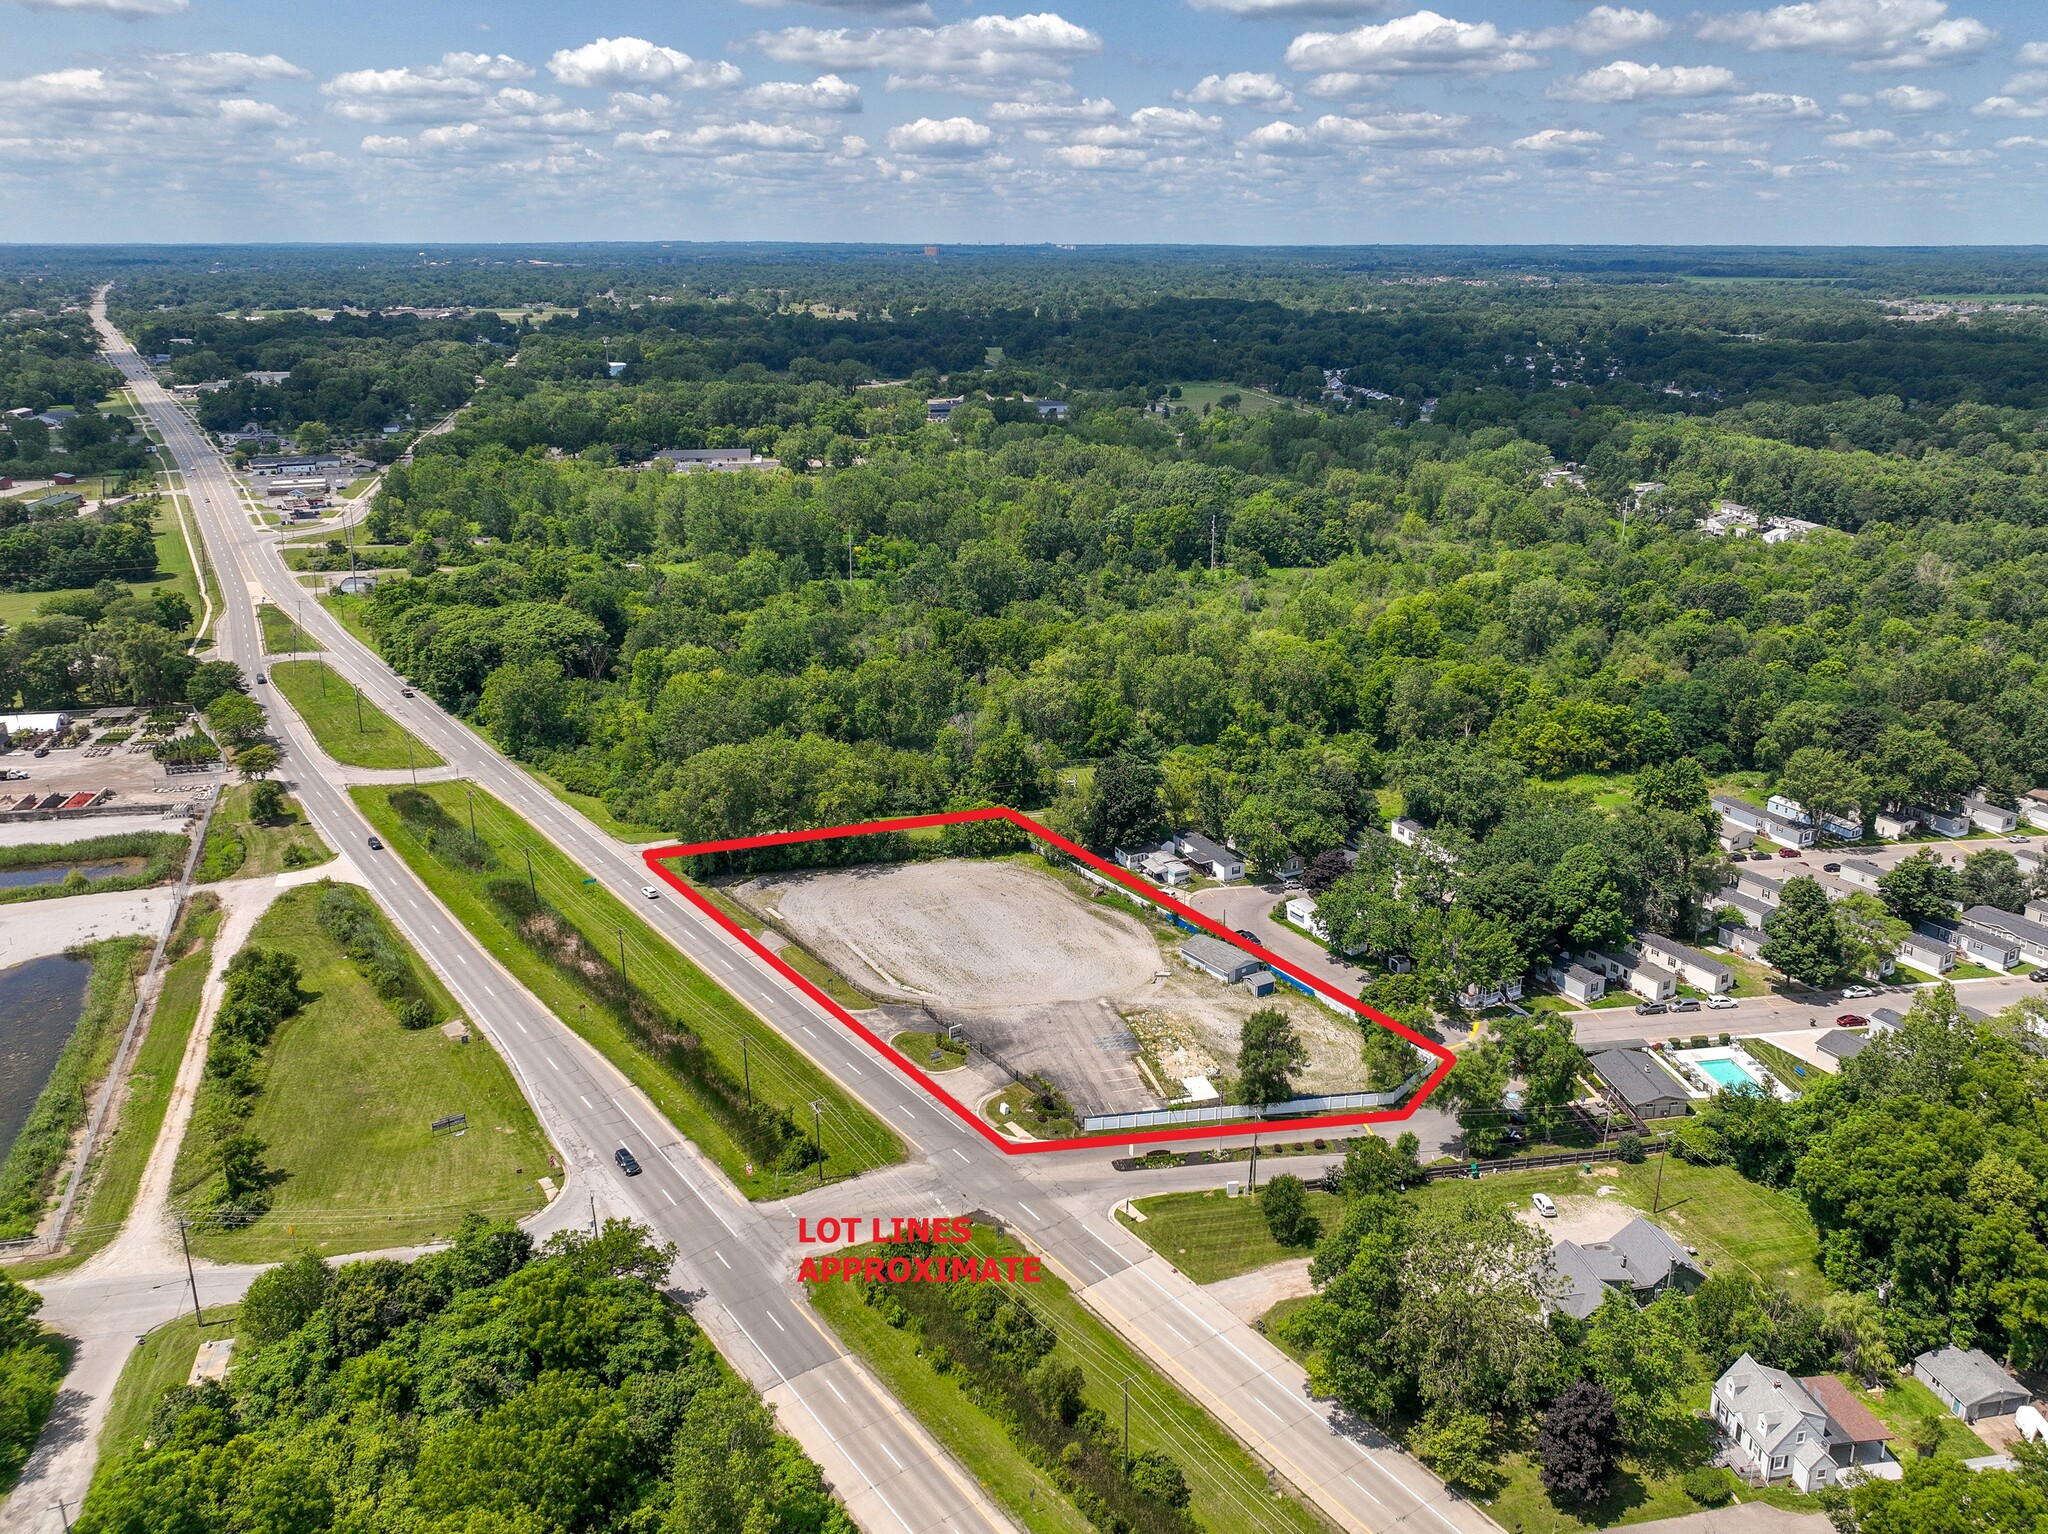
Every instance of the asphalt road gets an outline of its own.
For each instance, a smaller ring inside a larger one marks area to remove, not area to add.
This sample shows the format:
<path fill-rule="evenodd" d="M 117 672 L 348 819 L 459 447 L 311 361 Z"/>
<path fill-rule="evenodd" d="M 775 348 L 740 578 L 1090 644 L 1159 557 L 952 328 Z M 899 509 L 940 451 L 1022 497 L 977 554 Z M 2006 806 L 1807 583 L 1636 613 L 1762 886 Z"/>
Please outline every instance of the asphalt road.
<path fill-rule="evenodd" d="M 727 1357 L 780 1405 L 782 1422 L 820 1462 L 869 1532 L 1009 1526 L 953 1464 L 820 1331 L 794 1288 L 796 1207 L 747 1205 L 645 1100 L 504 973 L 392 855 L 363 851 L 369 829 L 343 791 L 321 777 L 322 756 L 286 708 L 273 709 L 306 810 L 322 833 L 353 851 L 374 892 L 513 1064 L 574 1174 L 559 1204 L 573 1220 L 579 1199 L 633 1214 L 682 1247 L 677 1281 L 702 1296 L 695 1310 Z M 1379 1534 L 1396 1529 L 1498 1530 L 1483 1510 L 1454 1495 L 1413 1461 L 1309 1397 L 1301 1370 L 1114 1224 L 1107 1210 L 1120 1197 L 1221 1180 L 1213 1169 L 1196 1177 L 1118 1177 L 1106 1165 L 1115 1148 L 1014 1158 L 996 1150 L 684 901 L 641 901 L 641 916 L 907 1139 L 919 1160 L 825 1191 L 835 1213 L 985 1212 L 1015 1229 L 1173 1377 L 1343 1527 Z M 402 681 L 324 609 L 308 602 L 302 620 L 335 665 L 371 699 L 614 891 L 635 901 L 648 877 L 637 851 L 613 839 L 426 697 L 404 697 Z M 225 593 L 221 651 L 253 672 L 264 664 L 252 603 L 262 595 L 290 609 L 302 590 L 263 530 L 250 521 L 216 452 L 109 327 L 107 347 L 180 464 Z M 648 1173 L 629 1182 L 611 1168 L 610 1151 L 628 1144 Z"/>

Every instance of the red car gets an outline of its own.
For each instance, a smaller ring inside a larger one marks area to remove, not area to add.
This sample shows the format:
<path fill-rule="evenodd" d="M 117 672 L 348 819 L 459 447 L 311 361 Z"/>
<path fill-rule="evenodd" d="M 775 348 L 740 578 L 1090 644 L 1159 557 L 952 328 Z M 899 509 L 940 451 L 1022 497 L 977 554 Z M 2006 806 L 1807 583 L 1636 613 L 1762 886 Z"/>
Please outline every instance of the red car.
<path fill-rule="evenodd" d="M 1835 1022 L 1836 1026 L 1846 1028 L 1863 1027 L 1868 1025 L 1868 1018 L 1853 1013 L 1838 1016 Z"/>
<path fill-rule="evenodd" d="M 1786 859 L 1799 859 L 1802 855 L 1798 849 L 1790 848 L 1780 848 L 1777 853 L 1778 857 Z"/>

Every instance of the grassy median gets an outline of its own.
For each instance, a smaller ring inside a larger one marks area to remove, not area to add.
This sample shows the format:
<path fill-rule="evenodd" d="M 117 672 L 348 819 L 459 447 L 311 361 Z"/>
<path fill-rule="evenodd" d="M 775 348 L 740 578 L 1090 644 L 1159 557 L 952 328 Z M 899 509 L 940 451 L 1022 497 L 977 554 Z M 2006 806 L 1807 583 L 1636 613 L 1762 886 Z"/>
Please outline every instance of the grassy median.
<path fill-rule="evenodd" d="M 549 1148 L 507 1065 L 480 1033 L 461 1044 L 433 1026 L 410 1030 L 318 917 L 332 884 L 324 881 L 284 891 L 258 923 L 247 946 L 289 953 L 299 963 L 302 1006 L 281 1024 L 264 1053 L 259 1089 L 245 1121 L 223 1114 L 224 1096 L 211 1074 L 203 1084 L 174 1175 L 174 1196 L 196 1221 L 193 1249 L 219 1261 L 276 1261 L 305 1246 L 329 1255 L 413 1243 L 449 1233 L 467 1209 L 504 1217 L 521 1217 L 543 1203 L 537 1179 L 550 1173 Z M 255 1136 L 273 1176 L 267 1210 L 247 1226 L 220 1228 L 205 1218 L 218 1182 L 221 1133 Z M 372 914 L 385 939 L 402 958 L 437 1021 L 461 1016 L 461 1009 L 377 912 Z M 433 1132 L 433 1120 L 457 1113 L 468 1115 L 465 1133 Z"/>
<path fill-rule="evenodd" d="M 277 606 L 266 602 L 258 607 L 257 612 L 263 636 L 265 654 L 300 654 L 320 651 L 323 647 L 306 633 L 294 619 Z"/>
<path fill-rule="evenodd" d="M 1004 1403 L 1002 1395 L 1023 1390 L 1019 1357 L 987 1357 L 962 1338 L 949 1295 L 930 1284 L 876 1283 L 875 1303 L 867 1303 L 865 1282 L 835 1280 L 807 1286 L 814 1309 L 936 1439 L 961 1461 L 993 1498 L 1034 1534 L 1079 1534 L 1091 1526 L 1076 1500 L 1087 1498 L 1085 1461 L 1104 1447 L 1121 1460 L 1124 1381 L 1129 1380 L 1131 1454 L 1161 1454 L 1177 1465 L 1191 1494 L 1185 1512 L 1205 1534 L 1309 1534 L 1329 1527 L 1312 1509 L 1293 1496 L 1279 1495 L 1264 1469 L 1240 1443 L 1078 1300 L 1048 1268 L 1037 1283 L 999 1286 L 1002 1298 L 1021 1304 L 1037 1326 L 984 1328 L 985 1336 L 1036 1331 L 1054 1346 L 1030 1367 L 1035 1378 L 1050 1368 L 1069 1366 L 1081 1370 L 1079 1435 L 1087 1440 L 1090 1425 L 1113 1438 L 1065 1456 L 1049 1442 L 1061 1434 L 1005 1430 L 1031 1415 L 1028 1397 Z M 943 1255 L 1007 1256 L 1024 1250 L 1008 1238 L 979 1227 L 969 1244 L 936 1248 Z M 1156 1507 L 1147 1522 L 1169 1527 L 1176 1521 Z M 887 1247 L 859 1247 L 852 1255 L 891 1254 Z M 944 1345 L 941 1334 L 952 1336 L 959 1351 Z"/>
<path fill-rule="evenodd" d="M 366 699 L 358 699 L 356 689 L 322 661 L 298 660 L 276 663 L 269 675 L 300 717 L 314 733 L 323 753 L 342 765 L 374 769 L 430 768 L 444 765 L 442 758 Z"/>
<path fill-rule="evenodd" d="M 250 814 L 254 784 L 227 787 L 210 820 L 196 875 L 199 883 L 272 876 L 284 871 L 318 866 L 332 860 L 335 855 L 312 828 L 300 805 L 283 795 L 279 819 L 258 822 Z"/>
<path fill-rule="evenodd" d="M 750 1079 L 755 1100 L 794 1115 L 806 1140 L 814 1124 L 809 1104 L 820 1101 L 827 1176 L 847 1175 L 898 1162 L 905 1153 L 900 1139 L 798 1050 L 641 920 L 640 916 L 488 794 L 474 793 L 475 846 L 469 845 L 471 799 L 460 784 L 434 784 L 415 789 L 363 786 L 350 790 L 359 807 L 441 900 L 523 984 L 633 1081 L 680 1131 L 715 1161 L 752 1198 L 773 1198 L 816 1179 L 816 1171 L 769 1166 L 733 1119 L 725 1099 L 622 1019 L 606 993 L 578 983 L 520 936 L 517 919 L 490 891 L 508 881 L 525 886 L 530 852 L 533 896 L 567 920 L 588 946 L 581 962 L 613 971 L 623 937 L 626 979 L 649 1003 L 687 1029 L 722 1082 Z M 392 801 L 406 793 L 424 797 L 398 803 L 414 807 L 409 820 Z M 437 817 L 441 830 L 420 829 Z"/>

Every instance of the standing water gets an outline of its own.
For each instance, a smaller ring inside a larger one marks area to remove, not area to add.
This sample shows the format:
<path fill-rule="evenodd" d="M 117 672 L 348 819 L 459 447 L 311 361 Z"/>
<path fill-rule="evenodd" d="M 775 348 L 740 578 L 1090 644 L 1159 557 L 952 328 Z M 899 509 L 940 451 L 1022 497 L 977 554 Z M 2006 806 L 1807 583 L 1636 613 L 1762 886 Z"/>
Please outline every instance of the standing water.
<path fill-rule="evenodd" d="M 84 1010 L 86 987 L 92 969 L 88 962 L 54 954 L 0 970 L 0 1156 L 12 1147 Z"/>

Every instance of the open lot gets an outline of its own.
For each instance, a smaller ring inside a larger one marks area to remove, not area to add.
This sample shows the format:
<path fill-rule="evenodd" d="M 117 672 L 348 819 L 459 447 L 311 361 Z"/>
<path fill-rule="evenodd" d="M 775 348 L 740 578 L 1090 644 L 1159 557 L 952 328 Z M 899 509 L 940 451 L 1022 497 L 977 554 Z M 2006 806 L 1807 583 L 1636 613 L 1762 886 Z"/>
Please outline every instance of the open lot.
<path fill-rule="evenodd" d="M 1241 1022 L 1254 1010 L 1271 1005 L 1289 1013 L 1311 1056 L 1297 1083 L 1306 1092 L 1363 1087 L 1359 1027 L 1289 992 L 1262 999 L 1187 967 L 1176 952 L 1184 936 L 1089 899 L 1031 858 L 980 861 L 956 859 L 767 875 L 728 885 L 724 892 L 792 937 L 859 990 L 888 1002 L 920 1006 L 940 1027 L 958 1025 L 978 1056 L 1017 1076 L 1042 1075 L 1062 1091 L 1078 1115 L 1157 1109 L 1183 1097 L 1182 1082 L 1201 1075 L 1220 1088 L 1234 1071 Z"/>

